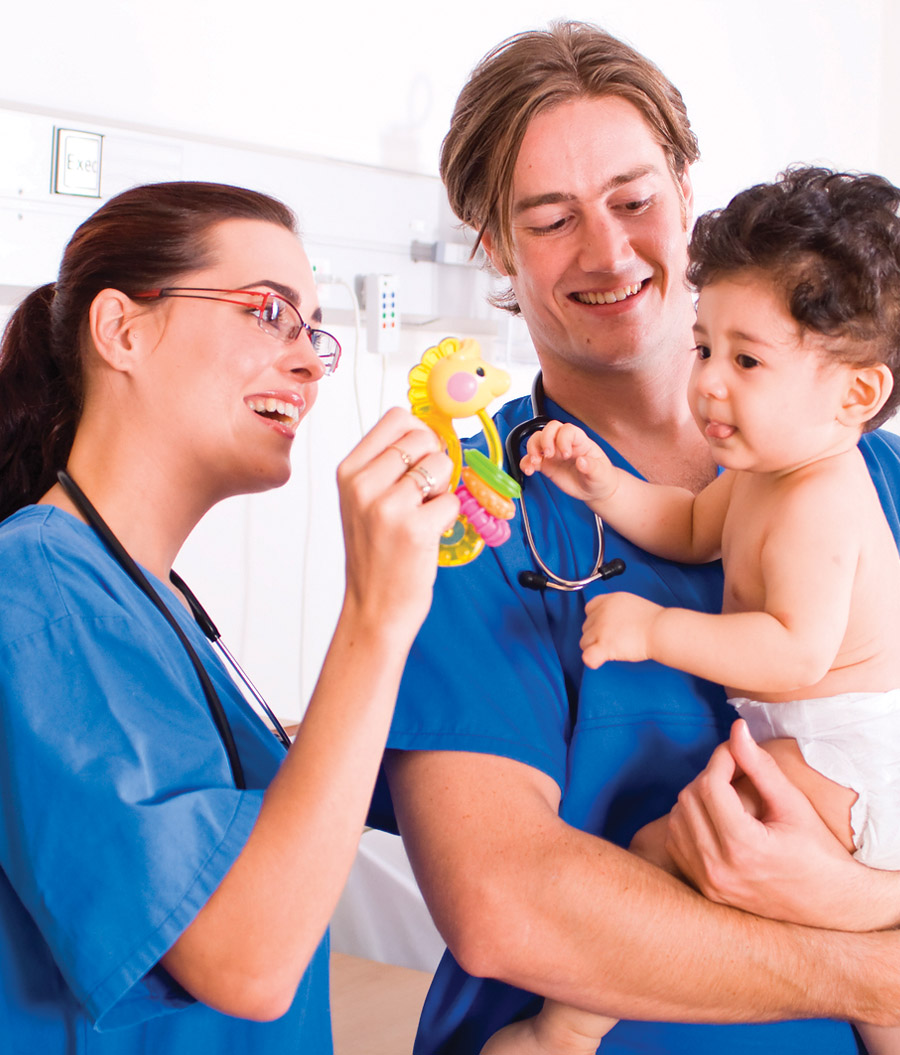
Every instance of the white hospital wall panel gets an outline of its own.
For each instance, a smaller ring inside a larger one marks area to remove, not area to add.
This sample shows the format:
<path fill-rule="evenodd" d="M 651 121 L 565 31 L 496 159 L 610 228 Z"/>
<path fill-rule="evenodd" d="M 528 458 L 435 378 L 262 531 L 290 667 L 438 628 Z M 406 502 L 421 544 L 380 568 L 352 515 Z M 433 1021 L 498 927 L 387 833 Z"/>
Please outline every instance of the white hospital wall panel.
<path fill-rule="evenodd" d="M 67 126 L 103 135 L 101 201 L 137 183 L 179 179 L 219 181 L 252 187 L 278 196 L 295 210 L 310 258 L 327 263 L 328 273 L 352 286 L 366 272 L 397 274 L 402 298 L 401 310 L 419 322 L 437 317 L 492 319 L 483 296 L 486 281 L 475 269 L 457 266 L 444 268 L 410 259 L 412 242 L 461 241 L 438 178 L 206 138 L 147 131 L 67 114 L 0 108 L 0 137 L 4 162 L 0 167 L 0 208 L 3 214 L 0 251 L 0 286 L 35 285 L 54 278 L 61 250 L 75 226 L 101 203 L 98 199 L 57 195 L 51 191 L 54 128 Z M 451 272 L 446 283 L 439 281 L 441 272 Z M 491 333 L 497 328 L 494 320 L 486 324 Z"/>
<path fill-rule="evenodd" d="M 55 278 L 57 265 L 63 250 L 73 231 L 87 213 L 75 208 L 48 208 L 22 202 L 9 204 L 7 200 L 0 199 L 0 287 L 33 288 Z"/>

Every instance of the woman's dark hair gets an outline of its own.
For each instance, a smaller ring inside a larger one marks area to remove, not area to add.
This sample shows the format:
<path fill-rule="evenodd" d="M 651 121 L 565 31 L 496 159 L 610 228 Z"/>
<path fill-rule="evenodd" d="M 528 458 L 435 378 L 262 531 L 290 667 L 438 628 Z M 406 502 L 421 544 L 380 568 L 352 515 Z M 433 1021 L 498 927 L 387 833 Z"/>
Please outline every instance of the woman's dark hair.
<path fill-rule="evenodd" d="M 230 219 L 250 219 L 273 223 L 296 233 L 295 214 L 281 202 L 260 193 L 231 186 L 199 182 L 172 182 L 134 187 L 109 200 L 76 230 L 64 253 L 58 279 L 33 291 L 18 307 L 7 324 L 0 347 L 0 520 L 42 496 L 56 481 L 56 472 L 66 464 L 83 404 L 82 341 L 91 304 L 101 290 L 112 287 L 130 296 L 169 285 L 179 276 L 206 267 L 211 261 L 210 228 Z"/>
<path fill-rule="evenodd" d="M 900 398 L 900 189 L 878 175 L 842 173 L 819 167 L 792 167 L 771 183 L 754 186 L 736 195 L 724 209 L 708 212 L 696 221 L 689 249 L 688 281 L 697 289 L 743 272 L 758 272 L 771 281 L 800 328 L 831 338 L 826 350 L 841 360 L 862 365 L 883 363 L 890 368 L 895 385 L 883 409 L 865 425 L 870 431 L 893 415 Z"/>

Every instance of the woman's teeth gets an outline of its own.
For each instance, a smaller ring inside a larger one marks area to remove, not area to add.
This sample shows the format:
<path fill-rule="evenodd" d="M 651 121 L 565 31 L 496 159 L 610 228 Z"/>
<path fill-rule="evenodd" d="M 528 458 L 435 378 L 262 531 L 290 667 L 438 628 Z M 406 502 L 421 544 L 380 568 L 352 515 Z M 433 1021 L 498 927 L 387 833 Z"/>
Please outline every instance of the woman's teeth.
<path fill-rule="evenodd" d="M 265 417 L 276 418 L 286 423 L 295 423 L 299 421 L 300 412 L 298 407 L 292 403 L 268 397 L 247 400 L 247 404 L 251 410 Z"/>
<path fill-rule="evenodd" d="M 580 292 L 574 294 L 575 299 L 583 303 L 592 304 L 609 304 L 624 300 L 628 297 L 634 295 L 640 291 L 642 283 L 627 285 L 615 290 L 603 292 Z"/>

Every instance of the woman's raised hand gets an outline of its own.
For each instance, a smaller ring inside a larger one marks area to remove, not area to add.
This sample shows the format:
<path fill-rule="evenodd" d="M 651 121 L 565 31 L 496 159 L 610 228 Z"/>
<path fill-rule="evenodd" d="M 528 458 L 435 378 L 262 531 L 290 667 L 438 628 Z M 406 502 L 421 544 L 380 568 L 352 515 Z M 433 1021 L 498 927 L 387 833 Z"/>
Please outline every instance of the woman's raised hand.
<path fill-rule="evenodd" d="M 429 609 L 436 572 L 440 535 L 452 525 L 459 511 L 459 500 L 447 491 L 453 466 L 433 431 L 407 411 L 393 407 L 340 463 L 337 473 L 346 555 L 346 584 L 345 607 L 351 606 L 355 614 L 393 632 L 405 632 L 411 641 Z"/>

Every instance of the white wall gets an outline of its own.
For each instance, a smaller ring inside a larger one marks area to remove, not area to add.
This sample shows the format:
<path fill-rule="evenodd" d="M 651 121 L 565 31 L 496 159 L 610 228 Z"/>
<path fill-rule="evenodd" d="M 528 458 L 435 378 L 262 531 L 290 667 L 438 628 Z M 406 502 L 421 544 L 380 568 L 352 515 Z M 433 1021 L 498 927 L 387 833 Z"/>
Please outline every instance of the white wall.
<path fill-rule="evenodd" d="M 892 107 L 878 104 L 887 54 L 896 53 L 896 0 L 758 0 L 752 5 L 722 0 L 647 0 L 636 6 L 608 0 L 562 5 L 552 0 L 459 0 L 427 12 L 419 0 L 395 0 L 386 7 L 357 0 L 331 5 L 271 0 L 260 10 L 236 0 L 157 0 L 152 4 L 104 0 L 72 4 L 53 0 L 46 5 L 5 4 L 0 49 L 0 99 L 154 126 L 432 173 L 455 96 L 473 62 L 505 35 L 563 16 L 594 20 L 625 37 L 657 61 L 685 93 L 716 188 L 768 176 L 788 160 L 828 157 L 838 163 L 872 168 L 879 161 L 879 127 L 890 133 Z"/>

